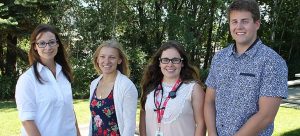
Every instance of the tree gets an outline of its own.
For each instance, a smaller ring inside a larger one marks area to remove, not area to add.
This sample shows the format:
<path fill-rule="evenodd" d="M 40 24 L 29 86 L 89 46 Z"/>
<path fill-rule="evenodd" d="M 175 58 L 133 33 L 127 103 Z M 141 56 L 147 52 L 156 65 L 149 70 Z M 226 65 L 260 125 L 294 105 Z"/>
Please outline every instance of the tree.
<path fill-rule="evenodd" d="M 58 28 L 69 53 L 69 59 L 72 65 L 74 72 L 74 81 L 72 85 L 75 98 L 88 98 L 89 84 L 97 75 L 92 64 L 92 56 L 96 48 L 105 40 L 114 38 L 120 41 L 123 45 L 128 55 L 131 69 L 131 78 L 138 87 L 145 66 L 152 55 L 160 46 L 163 41 L 170 40 L 176 40 L 183 44 L 192 61 L 197 67 L 201 68 L 202 74 L 202 79 L 204 80 L 210 67 L 211 59 L 216 51 L 225 47 L 233 41 L 229 33 L 226 12 L 230 0 L 214 0 L 210 1 L 204 0 L 121 0 L 112 1 L 108 0 L 46 0 L 42 2 L 27 0 L 9 0 L 4 2 L 0 3 L 0 77 L 1 85 L 6 84 L 11 84 L 6 87 L 0 87 L 10 91 L 5 95 L 11 98 L 14 94 L 10 92 L 14 86 L 17 77 L 26 67 L 28 43 L 29 35 L 36 26 L 41 23 L 50 23 Z M 269 45 L 285 59 L 289 67 L 289 79 L 294 78 L 294 74 L 300 72 L 300 47 L 298 46 L 300 37 L 300 9 L 300 2 L 296 0 L 258 0 L 261 7 L 261 27 L 258 34 L 261 39 L 268 45 Z M 16 78 L 10 78 L 12 72 L 16 74 Z"/>
<path fill-rule="evenodd" d="M 27 62 L 27 56 L 26 52 L 22 48 L 27 45 L 18 44 L 25 38 L 28 38 L 28 36 L 33 29 L 39 24 L 43 22 L 47 22 L 47 15 L 51 14 L 55 10 L 55 6 L 59 1 L 50 0 L 41 2 L 34 1 L 18 0 L 12 1 L 14 0 L 7 0 L 0 4 L 0 15 L 1 23 L 0 21 L 1 39 L 1 47 L 1 57 L 0 62 L 1 78 L 1 82 L 5 83 L 7 86 L 6 90 L 1 90 L 2 93 L 1 98 L 12 98 L 14 93 L 14 87 L 17 80 L 17 76 L 19 75 L 17 67 L 16 67 L 18 59 Z M 5 81 L 7 80 L 12 80 L 9 82 Z M 25 67 L 21 67 L 21 72 L 23 68 Z"/>

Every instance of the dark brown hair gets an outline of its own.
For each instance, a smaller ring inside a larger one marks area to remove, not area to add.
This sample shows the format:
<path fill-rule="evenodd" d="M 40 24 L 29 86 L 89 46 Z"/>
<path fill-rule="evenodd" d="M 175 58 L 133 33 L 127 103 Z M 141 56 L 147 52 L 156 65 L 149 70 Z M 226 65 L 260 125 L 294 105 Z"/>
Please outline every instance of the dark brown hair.
<path fill-rule="evenodd" d="M 254 22 L 258 20 L 260 20 L 260 14 L 259 7 L 258 3 L 254 0 L 234 0 L 228 8 L 227 11 L 228 16 L 228 20 L 230 19 L 230 15 L 231 11 L 249 11 L 252 15 L 252 19 L 253 17 Z"/>
<path fill-rule="evenodd" d="M 191 65 L 188 56 L 183 47 L 181 44 L 175 41 L 168 41 L 164 43 L 163 43 L 161 47 L 158 50 L 152 57 L 150 63 L 146 68 L 143 75 L 141 83 L 142 94 L 141 101 L 141 105 L 143 109 L 145 104 L 147 95 L 156 88 L 163 78 L 163 75 L 161 71 L 159 66 L 160 62 L 159 59 L 164 51 L 168 49 L 173 48 L 177 50 L 183 59 L 182 64 L 183 62 L 183 66 L 180 72 L 180 77 L 182 81 L 186 83 L 192 81 L 200 82 L 199 77 L 198 69 Z"/>
<path fill-rule="evenodd" d="M 39 24 L 32 33 L 31 35 L 30 42 L 30 48 L 28 56 L 29 56 L 29 62 L 31 66 L 33 66 L 35 76 L 40 83 L 43 84 L 42 79 L 40 75 L 37 70 L 37 64 L 38 62 L 42 64 L 40 57 L 38 53 L 35 49 L 37 37 L 40 33 L 50 32 L 54 34 L 58 44 L 59 44 L 58 50 L 56 55 L 54 58 L 55 62 L 61 65 L 62 67 L 62 71 L 63 73 L 69 81 L 70 82 L 72 82 L 72 73 L 71 68 L 66 58 L 66 52 L 64 46 L 61 41 L 59 37 L 58 33 L 55 29 L 55 28 L 47 24 Z"/>

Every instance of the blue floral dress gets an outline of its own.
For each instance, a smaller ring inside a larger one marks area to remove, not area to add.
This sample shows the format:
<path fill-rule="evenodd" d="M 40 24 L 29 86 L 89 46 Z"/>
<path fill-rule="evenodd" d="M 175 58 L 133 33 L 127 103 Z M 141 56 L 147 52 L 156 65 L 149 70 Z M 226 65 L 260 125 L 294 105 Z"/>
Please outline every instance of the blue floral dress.
<path fill-rule="evenodd" d="M 98 99 L 96 96 L 96 88 L 93 94 L 92 99 L 90 105 L 91 114 L 92 118 L 92 136 L 120 136 L 119 128 L 118 127 L 117 120 L 114 103 L 113 98 L 113 89 L 110 93 L 107 98 L 102 99 Z"/>

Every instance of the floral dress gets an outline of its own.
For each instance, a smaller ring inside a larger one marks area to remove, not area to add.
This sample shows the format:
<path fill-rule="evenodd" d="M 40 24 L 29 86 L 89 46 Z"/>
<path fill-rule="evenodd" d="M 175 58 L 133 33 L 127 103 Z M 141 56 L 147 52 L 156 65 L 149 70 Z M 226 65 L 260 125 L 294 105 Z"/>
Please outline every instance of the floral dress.
<path fill-rule="evenodd" d="M 90 108 L 92 116 L 92 136 L 120 136 L 119 128 L 118 127 L 117 120 L 114 103 L 113 98 L 113 89 L 110 93 L 107 98 L 102 99 L 98 99 L 96 96 L 96 88 L 93 94 L 92 99 L 90 104 Z"/>

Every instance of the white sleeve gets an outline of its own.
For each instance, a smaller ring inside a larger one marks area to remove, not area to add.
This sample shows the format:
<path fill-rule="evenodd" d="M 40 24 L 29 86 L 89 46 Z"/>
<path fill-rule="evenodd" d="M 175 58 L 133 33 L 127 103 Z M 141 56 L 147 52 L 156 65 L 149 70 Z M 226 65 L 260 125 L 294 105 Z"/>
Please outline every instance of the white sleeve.
<path fill-rule="evenodd" d="M 30 120 L 34 120 L 35 118 L 37 106 L 36 105 L 36 100 L 34 83 L 30 77 L 26 75 L 21 75 L 18 80 L 16 86 L 15 96 L 18 112 L 19 110 L 19 117 L 21 121 Z"/>
<path fill-rule="evenodd" d="M 136 117 L 137 103 L 138 97 L 138 93 L 136 88 L 134 84 L 132 82 L 131 84 L 126 90 L 123 100 L 123 116 L 124 126 L 123 135 L 126 136 L 130 136 L 134 135 L 136 126 L 136 121 L 135 123 Z"/>
<path fill-rule="evenodd" d="M 90 104 L 92 98 L 93 90 L 95 89 L 93 84 L 94 82 L 93 80 L 90 85 L 90 90 L 89 101 L 88 105 L 89 103 Z M 90 115 L 89 127 L 88 136 L 92 136 L 92 116 Z M 87 106 L 89 107 L 90 105 Z"/>

